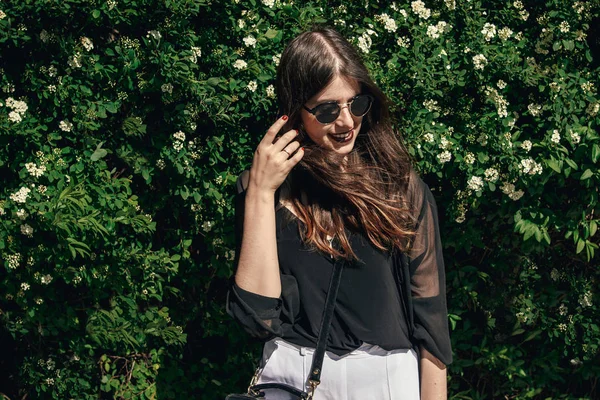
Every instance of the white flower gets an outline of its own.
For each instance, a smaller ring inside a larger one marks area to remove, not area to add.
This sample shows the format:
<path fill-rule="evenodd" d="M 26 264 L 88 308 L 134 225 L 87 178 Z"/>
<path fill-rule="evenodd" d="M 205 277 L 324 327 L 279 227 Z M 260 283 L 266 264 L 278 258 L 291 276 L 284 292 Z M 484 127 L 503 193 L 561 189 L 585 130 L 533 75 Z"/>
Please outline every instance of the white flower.
<path fill-rule="evenodd" d="M 0 20 L 5 19 L 6 17 L 6 13 L 2 10 L 0 10 Z"/>
<path fill-rule="evenodd" d="M 590 103 L 586 109 L 586 113 L 593 117 L 594 116 L 600 111 L 600 102 L 596 102 L 594 103 Z"/>
<path fill-rule="evenodd" d="M 499 177 L 499 171 L 494 168 L 487 168 L 484 173 L 485 176 L 485 180 L 492 183 L 496 181 Z"/>
<path fill-rule="evenodd" d="M 15 111 L 10 111 L 12 112 L 9 112 L 8 118 L 11 122 L 16 123 L 18 123 L 22 121 L 22 115 Z"/>
<path fill-rule="evenodd" d="M 423 106 L 429 111 L 432 112 L 439 111 L 440 109 L 440 107 L 438 105 L 438 101 L 436 100 L 431 99 L 423 102 Z"/>
<path fill-rule="evenodd" d="M 473 59 L 474 67 L 477 70 L 483 70 L 486 64 L 487 64 L 487 60 L 485 56 L 483 54 L 479 54 L 474 56 L 473 55 L 472 61 Z"/>
<path fill-rule="evenodd" d="M 566 21 L 562 21 L 559 26 L 559 30 L 563 33 L 568 33 L 570 29 L 570 26 L 568 22 Z"/>
<path fill-rule="evenodd" d="M 501 189 L 503 193 L 508 195 L 510 199 L 515 201 L 520 199 L 524 194 L 525 193 L 521 190 L 515 190 L 515 185 L 507 182 L 501 187 Z"/>
<path fill-rule="evenodd" d="M 178 131 L 172 135 L 175 140 L 183 142 L 183 140 L 184 142 L 186 137 L 184 132 L 180 131 Z"/>
<path fill-rule="evenodd" d="M 61 131 L 69 132 L 72 130 L 73 126 L 73 124 L 67 120 L 61 120 L 59 124 L 59 129 L 63 130 Z"/>
<path fill-rule="evenodd" d="M 587 291 L 586 293 L 579 297 L 579 304 L 583 307 L 591 307 L 593 303 L 592 302 L 592 293 L 591 291 Z"/>
<path fill-rule="evenodd" d="M 256 47 L 257 40 L 251 35 L 250 35 L 242 39 L 246 47 Z"/>
<path fill-rule="evenodd" d="M 67 64 L 73 68 L 81 68 L 82 66 L 81 59 L 81 55 L 79 52 L 75 52 L 75 54 L 71 57 L 70 57 Z"/>
<path fill-rule="evenodd" d="M 452 157 L 452 156 L 451 152 L 446 150 L 441 153 L 437 155 L 438 161 L 441 163 L 445 163 L 450 161 Z"/>
<path fill-rule="evenodd" d="M 560 144 L 560 139 L 561 137 L 558 131 L 559 130 L 555 130 L 557 129 L 553 130 L 553 133 L 550 140 L 554 143 L 558 144 L 559 142 Z"/>
<path fill-rule="evenodd" d="M 262 0 L 262 3 L 268 7 L 271 8 L 273 8 L 275 4 L 275 0 Z"/>
<path fill-rule="evenodd" d="M 432 38 L 435 39 L 439 38 L 440 35 L 438 30 L 437 26 L 433 25 L 429 25 L 427 29 L 427 35 Z"/>
<path fill-rule="evenodd" d="M 522 173 L 533 175 L 540 174 L 542 173 L 542 168 L 541 164 L 537 163 L 533 159 L 529 158 L 527 159 L 523 159 L 520 164 L 519 167 Z"/>
<path fill-rule="evenodd" d="M 529 104 L 528 107 L 529 112 L 533 115 L 531 116 L 537 116 L 541 114 L 542 106 L 537 104 Z"/>
<path fill-rule="evenodd" d="M 456 6 L 456 1 L 454 0 L 444 0 L 444 2 L 446 6 L 449 10 L 455 10 Z"/>
<path fill-rule="evenodd" d="M 503 80 L 499 80 L 497 83 L 497 87 L 500 89 L 504 89 L 505 88 L 507 84 Z"/>
<path fill-rule="evenodd" d="M 28 214 L 23 208 L 17 210 L 16 214 L 19 219 L 24 220 L 27 218 Z"/>
<path fill-rule="evenodd" d="M 39 305 L 43 304 L 44 300 L 43 302 L 43 299 L 38 297 L 38 298 L 35 299 L 35 303 Z"/>
<path fill-rule="evenodd" d="M 372 40 L 369 34 L 368 34 L 366 30 L 358 39 L 358 46 L 365 54 L 369 53 L 369 50 L 372 44 Z"/>
<path fill-rule="evenodd" d="M 8 265 L 7 265 L 9 269 L 15 269 L 19 266 L 21 259 L 21 255 L 20 253 L 17 253 L 13 254 L 5 255 L 4 257 Z"/>
<path fill-rule="evenodd" d="M 467 182 L 467 187 L 472 190 L 475 191 L 481 191 L 483 188 L 484 183 L 482 178 L 477 176 L 472 176 Z"/>
<path fill-rule="evenodd" d="M 57 72 L 58 72 L 56 67 L 54 66 L 50 66 L 48 69 L 48 76 L 52 77 L 56 76 Z"/>
<path fill-rule="evenodd" d="M 22 234 L 28 237 L 32 237 L 33 235 L 34 230 L 33 229 L 30 225 L 26 224 L 24 224 L 20 226 L 20 230 Z"/>
<path fill-rule="evenodd" d="M 397 28 L 397 25 L 394 19 L 389 16 L 388 14 L 384 13 L 383 14 L 375 16 L 375 19 L 383 24 L 385 29 L 389 32 L 396 32 Z"/>
<path fill-rule="evenodd" d="M 39 37 L 42 42 L 46 43 L 50 38 L 50 36 L 47 31 L 43 29 L 40 33 Z"/>
<path fill-rule="evenodd" d="M 531 150 L 532 146 L 532 142 L 530 140 L 526 140 L 522 142 L 521 147 L 522 148 L 527 152 L 529 152 Z"/>
<path fill-rule="evenodd" d="M 249 91 L 254 92 L 257 90 L 257 84 L 256 80 L 253 80 L 248 83 L 247 88 Z"/>
<path fill-rule="evenodd" d="M 117 6 L 117 1 L 115 0 L 107 0 L 107 4 L 108 8 L 109 11 L 113 9 Z"/>
<path fill-rule="evenodd" d="M 434 135 L 431 133 L 427 133 L 423 135 L 423 137 L 424 141 L 428 143 L 433 143 L 434 141 Z"/>
<path fill-rule="evenodd" d="M 30 289 L 30 285 L 27 283 L 23 282 L 22 284 L 21 282 L 21 290 L 26 291 Z"/>
<path fill-rule="evenodd" d="M 212 229 L 213 223 L 212 221 L 205 221 L 202 226 L 202 227 L 205 232 L 209 232 Z"/>
<path fill-rule="evenodd" d="M 481 133 L 477 140 L 482 146 L 486 146 L 488 142 L 487 143 L 488 137 L 488 135 L 484 133 Z"/>
<path fill-rule="evenodd" d="M 411 2 L 411 7 L 414 13 L 418 15 L 420 18 L 427 19 L 429 18 L 431 14 L 431 10 L 425 7 L 424 1 L 418 0 L 416 1 Z"/>
<path fill-rule="evenodd" d="M 194 63 L 197 63 L 198 58 L 202 57 L 201 56 L 201 49 L 200 47 L 192 46 L 191 49 L 192 54 L 190 57 L 190 61 Z"/>
<path fill-rule="evenodd" d="M 481 32 L 484 36 L 485 41 L 491 41 L 491 39 L 493 39 L 496 34 L 496 26 L 490 23 L 486 23 L 481 31 Z"/>
<path fill-rule="evenodd" d="M 594 84 L 591 82 L 585 82 L 580 85 L 581 89 L 585 92 L 592 92 L 594 89 Z"/>
<path fill-rule="evenodd" d="M 241 29 L 243 29 L 246 25 L 245 21 L 242 19 L 238 19 L 238 27 Z"/>
<path fill-rule="evenodd" d="M 51 275 L 48 274 L 41 277 L 40 281 L 42 284 L 46 284 L 46 285 L 52 282 L 53 278 Z"/>
<path fill-rule="evenodd" d="M 469 152 L 465 155 L 464 160 L 464 162 L 470 165 L 474 163 L 475 161 L 475 157 L 473 153 Z"/>
<path fill-rule="evenodd" d="M 36 177 L 36 178 L 42 176 L 46 170 L 46 166 L 42 164 L 39 168 L 35 163 L 27 163 L 26 162 L 25 167 L 31 176 Z"/>
<path fill-rule="evenodd" d="M 85 37 L 81 37 L 80 40 L 81 43 L 83 47 L 84 47 L 86 51 L 90 51 L 94 48 L 93 43 L 90 38 Z"/>
<path fill-rule="evenodd" d="M 161 170 L 163 170 L 166 166 L 166 164 L 164 160 L 162 159 L 158 159 L 156 163 L 157 167 Z"/>
<path fill-rule="evenodd" d="M 247 67 L 247 63 L 243 60 L 239 59 L 235 61 L 233 65 L 236 69 L 241 70 L 246 68 Z"/>
<path fill-rule="evenodd" d="M 173 85 L 170 83 L 166 83 L 162 85 L 161 86 L 161 90 L 163 93 L 167 93 L 172 94 L 173 89 Z"/>
<path fill-rule="evenodd" d="M 500 39 L 504 41 L 508 39 L 513 33 L 513 32 L 510 28 L 506 27 L 502 27 L 498 32 L 498 37 L 499 35 Z"/>
<path fill-rule="evenodd" d="M 276 67 L 277 66 L 278 66 L 280 62 L 281 56 L 281 54 L 277 54 L 273 56 L 272 59 Z"/>
<path fill-rule="evenodd" d="M 410 38 L 409 38 L 406 36 L 399 36 L 397 40 L 397 44 L 401 47 L 408 48 L 410 44 Z"/>
<path fill-rule="evenodd" d="M 151 30 L 147 32 L 147 36 L 145 37 L 151 37 L 155 39 L 156 40 L 160 40 L 162 36 L 160 32 L 157 30 Z"/>
<path fill-rule="evenodd" d="M 18 203 L 25 203 L 31 191 L 29 188 L 25 187 L 21 187 L 17 192 L 10 195 L 10 199 Z"/>
<path fill-rule="evenodd" d="M 580 143 L 581 138 L 579 134 L 576 132 L 572 132 L 574 131 L 570 130 L 569 133 L 571 140 L 574 143 L 572 144 L 576 144 Z"/>
<path fill-rule="evenodd" d="M 273 85 L 271 83 L 266 89 L 266 93 L 267 97 L 271 98 L 275 98 L 275 89 Z"/>

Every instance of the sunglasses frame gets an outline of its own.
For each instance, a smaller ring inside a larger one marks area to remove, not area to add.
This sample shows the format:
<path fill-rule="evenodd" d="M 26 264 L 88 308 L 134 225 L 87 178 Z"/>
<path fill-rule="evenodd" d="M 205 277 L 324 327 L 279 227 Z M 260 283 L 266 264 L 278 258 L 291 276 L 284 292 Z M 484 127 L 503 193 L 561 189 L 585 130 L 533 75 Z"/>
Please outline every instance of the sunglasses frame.
<path fill-rule="evenodd" d="M 311 109 L 310 109 L 304 105 L 303 106 L 304 109 L 315 116 L 315 119 L 320 123 L 326 125 L 335 122 L 341 113 L 343 106 L 347 106 L 350 113 L 355 117 L 361 117 L 367 114 L 370 110 L 373 104 L 374 100 L 374 96 L 367 94 L 358 94 L 352 98 L 349 102 L 340 104 L 340 103 L 334 101 L 326 102 L 319 104 Z M 336 117 L 333 121 L 329 122 L 321 122 L 318 118 L 316 114 L 316 110 L 321 106 L 330 104 L 336 104 L 338 107 L 338 113 Z M 366 111 L 366 112 L 361 115 L 355 115 L 352 111 L 351 104 L 359 97 L 367 97 L 370 101 L 369 106 Z"/>

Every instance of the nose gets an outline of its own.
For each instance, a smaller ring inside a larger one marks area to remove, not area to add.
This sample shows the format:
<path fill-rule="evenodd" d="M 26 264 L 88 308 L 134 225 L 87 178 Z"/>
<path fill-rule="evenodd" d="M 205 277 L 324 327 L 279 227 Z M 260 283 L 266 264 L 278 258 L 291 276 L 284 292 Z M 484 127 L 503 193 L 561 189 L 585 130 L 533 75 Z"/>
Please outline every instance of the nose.
<path fill-rule="evenodd" d="M 341 127 L 346 127 L 349 129 L 353 127 L 354 126 L 354 122 L 352 114 L 351 114 L 349 109 L 349 105 L 343 105 L 345 106 L 341 107 L 340 114 L 336 120 L 336 124 Z"/>

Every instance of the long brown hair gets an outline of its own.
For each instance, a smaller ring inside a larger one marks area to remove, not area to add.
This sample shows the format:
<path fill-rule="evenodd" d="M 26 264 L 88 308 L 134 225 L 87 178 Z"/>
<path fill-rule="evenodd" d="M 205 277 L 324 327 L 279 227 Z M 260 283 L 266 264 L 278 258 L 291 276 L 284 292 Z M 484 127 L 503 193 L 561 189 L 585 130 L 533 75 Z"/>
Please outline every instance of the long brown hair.
<path fill-rule="evenodd" d="M 300 130 L 299 139 L 305 148 L 305 156 L 290 174 L 284 185 L 289 185 L 290 200 L 304 228 L 299 224 L 300 232 L 305 242 L 326 253 L 348 259 L 357 259 L 350 245 L 346 229 L 363 233 L 376 248 L 386 251 L 395 247 L 406 252 L 414 235 L 414 223 L 405 196 L 411 169 L 410 156 L 395 135 L 390 122 L 387 98 L 370 77 L 368 71 L 354 47 L 335 30 L 321 27 L 301 34 L 290 42 L 282 54 L 277 74 L 277 90 L 280 112 L 290 117 L 284 131 L 295 128 Z M 355 80 L 359 83 L 362 93 L 371 94 L 375 99 L 369 113 L 363 117 L 361 129 L 356 138 L 354 147 L 344 161 L 344 156 L 320 147 L 310 140 L 301 125 L 301 107 L 337 76 Z M 337 238 L 341 247 L 340 251 L 331 248 L 327 239 L 328 234 Z"/>

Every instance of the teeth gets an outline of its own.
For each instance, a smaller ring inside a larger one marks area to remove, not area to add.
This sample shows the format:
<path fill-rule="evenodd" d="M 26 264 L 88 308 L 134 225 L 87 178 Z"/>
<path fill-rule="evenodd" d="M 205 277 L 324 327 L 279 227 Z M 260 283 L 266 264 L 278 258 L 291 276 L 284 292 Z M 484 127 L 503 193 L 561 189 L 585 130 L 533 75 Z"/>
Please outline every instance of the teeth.
<path fill-rule="evenodd" d="M 332 136 L 339 139 L 344 139 L 348 137 L 351 133 L 351 131 L 349 131 L 349 132 L 341 134 L 331 134 L 331 136 Z"/>

